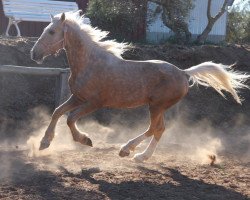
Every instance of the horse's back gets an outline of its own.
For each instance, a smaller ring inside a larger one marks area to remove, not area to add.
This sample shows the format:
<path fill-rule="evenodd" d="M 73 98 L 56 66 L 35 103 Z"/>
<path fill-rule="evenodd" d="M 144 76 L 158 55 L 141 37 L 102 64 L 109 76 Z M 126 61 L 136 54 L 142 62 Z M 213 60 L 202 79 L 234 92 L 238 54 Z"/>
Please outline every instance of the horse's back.
<path fill-rule="evenodd" d="M 189 86 L 187 77 L 185 73 L 180 69 L 174 65 L 170 63 L 164 61 L 154 60 L 149 60 L 147 64 L 151 65 L 156 68 L 160 78 L 159 82 L 153 90 L 152 94 L 154 97 L 170 101 L 177 101 L 186 95 L 188 91 Z"/>
<path fill-rule="evenodd" d="M 139 78 L 136 79 L 143 79 L 144 88 L 146 89 L 147 97 L 150 101 L 157 99 L 159 101 L 176 100 L 180 99 L 186 95 L 188 91 L 188 80 L 185 73 L 173 64 L 164 61 L 158 60 L 149 60 L 145 61 L 127 61 L 127 65 L 130 65 L 131 71 L 133 71 L 132 76 L 138 74 Z"/>
<path fill-rule="evenodd" d="M 151 85 L 153 85 L 158 82 L 165 80 L 167 82 L 171 83 L 171 85 L 177 85 L 175 86 L 181 85 L 185 86 L 188 85 L 187 78 L 187 77 L 184 71 L 180 69 L 176 66 L 172 64 L 165 61 L 157 60 L 148 60 L 144 61 L 128 61 L 127 65 L 130 65 L 131 69 L 128 71 L 130 71 L 134 74 L 138 73 L 139 75 L 145 79 L 148 79 L 144 82 L 146 82 Z M 153 80 L 154 84 L 150 82 Z"/>

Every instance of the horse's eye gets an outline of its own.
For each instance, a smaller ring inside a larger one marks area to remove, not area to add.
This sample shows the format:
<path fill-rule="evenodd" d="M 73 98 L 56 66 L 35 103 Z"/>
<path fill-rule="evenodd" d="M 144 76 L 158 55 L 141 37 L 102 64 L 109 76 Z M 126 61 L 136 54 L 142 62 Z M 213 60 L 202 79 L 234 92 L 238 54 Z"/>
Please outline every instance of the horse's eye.
<path fill-rule="evenodd" d="M 55 32 L 56 31 L 50 30 L 49 33 L 51 35 L 53 35 Z"/>

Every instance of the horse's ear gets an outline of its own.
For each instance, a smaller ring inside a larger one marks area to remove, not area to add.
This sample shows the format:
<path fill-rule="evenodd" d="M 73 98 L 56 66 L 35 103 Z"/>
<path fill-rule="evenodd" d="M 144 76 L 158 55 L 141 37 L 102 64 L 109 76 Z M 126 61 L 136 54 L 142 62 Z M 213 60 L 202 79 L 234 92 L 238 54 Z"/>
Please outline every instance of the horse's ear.
<path fill-rule="evenodd" d="M 63 22 L 65 19 L 65 13 L 62 13 L 60 20 Z"/>
<path fill-rule="evenodd" d="M 54 19 L 54 17 L 51 13 L 50 15 L 51 21 L 55 20 Z"/>

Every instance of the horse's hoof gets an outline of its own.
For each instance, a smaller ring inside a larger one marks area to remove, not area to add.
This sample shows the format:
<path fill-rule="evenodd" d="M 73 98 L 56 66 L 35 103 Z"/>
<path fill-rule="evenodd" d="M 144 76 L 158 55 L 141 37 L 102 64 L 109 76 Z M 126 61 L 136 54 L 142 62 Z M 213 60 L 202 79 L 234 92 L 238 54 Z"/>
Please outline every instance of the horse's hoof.
<path fill-rule="evenodd" d="M 50 142 L 48 140 L 44 139 L 42 139 L 42 142 L 41 140 L 39 150 L 43 150 L 49 147 L 50 146 Z"/>
<path fill-rule="evenodd" d="M 91 139 L 87 138 L 85 142 L 85 145 L 92 147 L 93 147 L 93 145 Z"/>
<path fill-rule="evenodd" d="M 143 161 L 147 160 L 143 154 L 139 153 L 137 154 L 135 154 L 133 158 L 134 161 L 140 163 L 145 162 Z"/>
<path fill-rule="evenodd" d="M 119 153 L 120 158 L 121 157 L 124 157 L 129 156 L 130 152 L 125 151 L 121 149 Z"/>
<path fill-rule="evenodd" d="M 87 145 L 88 146 L 93 147 L 93 145 L 91 139 L 88 138 L 88 137 L 81 135 L 81 137 L 76 137 L 78 138 L 74 137 L 76 138 L 73 137 L 74 141 L 78 142 L 83 145 Z"/>

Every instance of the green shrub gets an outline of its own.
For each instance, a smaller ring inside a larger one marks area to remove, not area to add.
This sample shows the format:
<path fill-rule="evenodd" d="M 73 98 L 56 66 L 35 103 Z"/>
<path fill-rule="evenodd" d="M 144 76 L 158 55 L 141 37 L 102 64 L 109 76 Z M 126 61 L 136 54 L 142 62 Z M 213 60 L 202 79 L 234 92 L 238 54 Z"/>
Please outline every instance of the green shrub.
<path fill-rule="evenodd" d="M 138 31 L 138 27 L 141 25 L 140 23 L 144 22 L 146 13 L 146 1 L 140 0 L 135 1 L 129 0 L 123 1 L 125 0 L 90 0 L 86 14 L 91 20 L 92 25 L 97 27 L 103 30 L 109 31 L 111 37 L 115 38 L 120 41 L 133 39 L 133 35 Z"/>
<path fill-rule="evenodd" d="M 231 10 L 228 15 L 227 30 L 227 36 L 226 38 L 228 42 L 239 43 L 241 43 L 250 42 L 250 11 L 248 10 L 241 10 L 237 8 L 236 8 L 232 10 Z"/>

